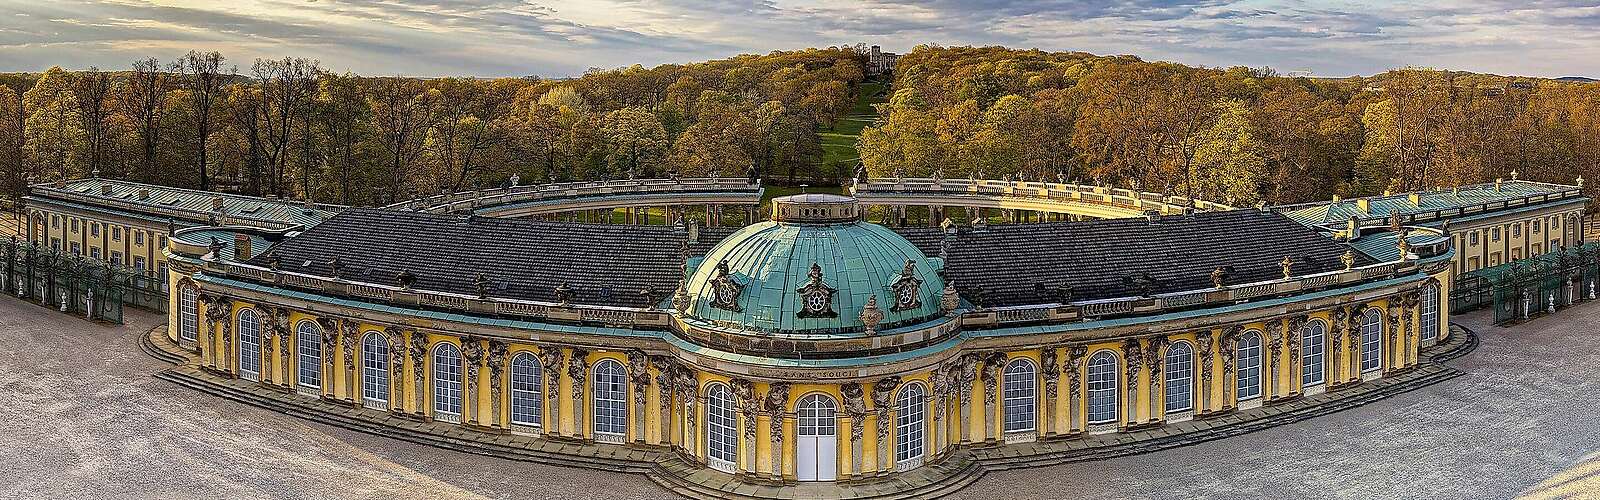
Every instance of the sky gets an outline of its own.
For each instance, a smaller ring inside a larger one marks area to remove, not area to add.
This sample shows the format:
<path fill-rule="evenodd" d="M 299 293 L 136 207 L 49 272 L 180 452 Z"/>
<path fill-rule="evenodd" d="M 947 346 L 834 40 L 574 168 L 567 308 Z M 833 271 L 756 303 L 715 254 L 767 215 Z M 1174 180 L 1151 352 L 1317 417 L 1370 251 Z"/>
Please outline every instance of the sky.
<path fill-rule="evenodd" d="M 56 64 L 68 69 L 127 69 L 134 59 L 155 57 L 167 62 L 191 50 L 218 50 L 244 73 L 255 58 L 302 57 L 319 60 L 325 69 L 369 75 L 442 76 L 577 76 L 588 69 L 690 62 L 778 50 L 865 43 L 903 54 L 917 44 L 990 45 L 1111 55 L 1124 54 L 1194 65 L 1272 67 L 1282 73 L 1307 72 L 1319 76 L 1367 75 L 1408 66 L 1544 77 L 1600 76 L 1600 2 L 1568 0 L 1303 1 L 1287 0 L 1021 0 L 343 0 L 0 0 L 0 71 L 40 71 Z"/>

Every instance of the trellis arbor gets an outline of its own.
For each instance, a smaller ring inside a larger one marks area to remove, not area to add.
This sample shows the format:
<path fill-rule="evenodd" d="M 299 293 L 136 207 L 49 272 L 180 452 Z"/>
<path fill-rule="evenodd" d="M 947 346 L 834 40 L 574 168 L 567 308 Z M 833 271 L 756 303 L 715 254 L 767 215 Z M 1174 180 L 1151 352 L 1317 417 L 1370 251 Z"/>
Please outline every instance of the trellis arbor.
<path fill-rule="evenodd" d="M 1560 310 L 1577 303 L 1595 299 L 1600 291 L 1600 243 L 1591 242 L 1583 245 L 1562 248 L 1548 253 L 1480 270 L 1461 276 L 1451 298 L 1452 312 L 1462 312 L 1492 304 L 1495 312 L 1495 322 L 1499 324 L 1528 319 Z"/>
<path fill-rule="evenodd" d="M 0 288 L 7 294 L 65 312 L 80 315 L 88 319 L 121 323 L 124 304 L 164 312 L 168 304 L 162 281 L 134 270 L 84 258 L 12 238 L 0 243 L 0 255 L 5 258 L 0 264 Z"/>

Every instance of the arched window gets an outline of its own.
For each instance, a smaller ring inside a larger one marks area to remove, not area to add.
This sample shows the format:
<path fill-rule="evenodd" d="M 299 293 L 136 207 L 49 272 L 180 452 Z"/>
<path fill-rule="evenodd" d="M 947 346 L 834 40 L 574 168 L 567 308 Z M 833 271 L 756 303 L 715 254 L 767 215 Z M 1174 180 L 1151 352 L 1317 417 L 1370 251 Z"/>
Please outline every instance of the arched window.
<path fill-rule="evenodd" d="M 1364 373 L 1382 369 L 1382 358 L 1383 314 L 1380 308 L 1371 308 L 1364 313 L 1361 328 L 1361 371 Z"/>
<path fill-rule="evenodd" d="M 1004 432 L 1031 431 L 1035 429 L 1036 413 L 1036 381 L 1034 365 L 1029 359 L 1017 359 L 1010 362 L 1004 370 L 1003 384 Z"/>
<path fill-rule="evenodd" d="M 605 359 L 596 364 L 592 378 L 594 405 L 594 432 L 599 436 L 612 437 L 612 441 L 620 442 L 620 436 L 625 436 L 627 429 L 627 374 L 625 369 L 617 360 Z"/>
<path fill-rule="evenodd" d="M 1324 366 L 1325 344 L 1327 329 L 1326 323 L 1318 319 L 1306 322 L 1302 328 L 1301 334 L 1301 363 L 1302 387 L 1310 387 L 1324 383 Z"/>
<path fill-rule="evenodd" d="M 727 472 L 733 472 L 737 458 L 738 440 L 737 418 L 731 392 L 725 384 L 713 383 L 706 388 L 706 441 L 708 462 L 713 468 Z"/>
<path fill-rule="evenodd" d="M 299 386 L 315 390 L 320 390 L 321 386 L 322 351 L 322 330 L 314 321 L 304 320 L 297 325 L 296 335 L 297 345 L 297 381 Z"/>
<path fill-rule="evenodd" d="M 1164 359 L 1165 389 L 1165 411 L 1171 413 L 1191 410 L 1193 406 L 1193 347 L 1186 341 L 1179 341 L 1171 344 L 1168 348 Z"/>
<path fill-rule="evenodd" d="M 895 440 L 897 464 L 908 466 L 918 465 L 925 452 L 924 446 L 926 402 L 925 391 L 920 383 L 910 383 L 901 389 L 896 400 L 896 429 Z"/>
<path fill-rule="evenodd" d="M 387 409 L 387 401 L 389 389 L 388 348 L 387 340 L 384 335 L 375 331 L 369 331 L 363 336 L 361 357 L 362 363 L 362 399 L 365 406 L 380 409 Z"/>
<path fill-rule="evenodd" d="M 241 378 L 256 381 L 260 380 L 261 360 L 261 325 L 258 314 L 252 309 L 243 309 L 238 316 L 238 356 L 239 374 Z"/>
<path fill-rule="evenodd" d="M 1423 287 L 1420 299 L 1420 338 L 1425 341 L 1437 339 L 1440 327 L 1439 317 L 1440 307 L 1440 286 L 1434 282 Z"/>
<path fill-rule="evenodd" d="M 180 340 L 190 342 L 196 341 L 199 321 L 198 303 L 196 289 L 192 286 L 185 285 L 180 287 L 179 302 L 179 334 Z"/>
<path fill-rule="evenodd" d="M 802 436 L 836 436 L 837 408 L 832 397 L 824 394 L 814 393 L 801 399 L 796 407 L 798 433 Z"/>
<path fill-rule="evenodd" d="M 513 424 L 538 427 L 542 424 L 542 367 L 532 354 L 523 352 L 515 356 L 511 364 L 511 386 L 510 390 L 511 404 L 511 420 Z"/>
<path fill-rule="evenodd" d="M 1237 400 L 1242 401 L 1256 398 L 1261 395 L 1261 379 L 1262 341 L 1260 333 L 1252 330 L 1247 332 L 1239 337 L 1236 348 L 1237 370 Z"/>
<path fill-rule="evenodd" d="M 460 350 L 452 343 L 442 342 L 433 349 L 433 407 L 435 419 L 459 424 L 463 408 L 462 387 L 464 362 Z"/>
<path fill-rule="evenodd" d="M 1118 357 L 1109 350 L 1101 350 L 1091 357 L 1087 369 L 1087 419 L 1089 424 L 1097 424 L 1115 422 L 1118 418 Z"/>

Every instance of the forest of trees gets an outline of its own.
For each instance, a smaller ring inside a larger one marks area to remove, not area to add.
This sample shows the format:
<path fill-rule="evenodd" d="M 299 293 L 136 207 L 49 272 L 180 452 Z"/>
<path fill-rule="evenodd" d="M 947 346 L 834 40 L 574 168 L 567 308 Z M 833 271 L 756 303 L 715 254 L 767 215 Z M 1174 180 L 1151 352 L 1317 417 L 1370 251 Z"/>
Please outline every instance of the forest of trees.
<path fill-rule="evenodd" d="M 28 183 L 94 175 L 167 185 L 361 205 L 381 204 L 432 193 L 501 185 L 514 174 L 527 182 L 612 178 L 757 174 L 767 178 L 839 181 L 853 172 L 819 172 L 821 149 L 816 131 L 849 110 L 863 74 L 863 57 L 859 47 L 776 52 L 694 64 L 597 70 L 570 80 L 370 77 L 334 74 L 307 59 L 256 60 L 240 69 L 216 52 L 192 52 L 176 61 L 141 60 L 120 71 L 50 69 L 42 73 L 0 75 L 0 186 L 10 198 L 24 192 Z"/>
<path fill-rule="evenodd" d="M 567 80 L 369 77 L 333 74 L 306 59 L 257 60 L 241 70 L 215 52 L 193 52 L 175 61 L 141 60 L 120 71 L 62 71 L 0 76 L 0 191 L 14 197 L 30 182 L 99 175 L 169 185 L 351 204 L 381 204 L 424 194 L 501 185 L 515 173 L 524 183 L 608 178 L 753 174 L 790 182 L 837 183 L 853 175 L 850 165 L 822 167 L 819 133 L 849 111 L 865 77 L 861 46 L 746 55 L 695 64 L 598 70 Z M 870 175 L 1064 179 L 1165 191 L 1240 205 L 1300 202 L 1489 181 L 1518 169 L 1523 178 L 1567 183 L 1600 169 L 1600 84 L 1405 68 L 1373 76 L 1332 79 L 1279 76 L 1270 69 L 1192 67 L 1131 57 L 999 48 L 920 46 L 899 60 L 890 97 L 860 140 L 861 161 Z"/>
<path fill-rule="evenodd" d="M 1580 174 L 1593 179 L 1600 168 L 1600 83 L 1577 83 L 1405 68 L 1369 77 L 1326 79 L 1281 77 L 1269 69 L 1241 68 L 1213 69 L 1086 54 L 990 48 L 920 46 L 899 59 L 890 103 L 880 106 L 881 123 L 862 134 L 860 155 L 871 175 L 1014 177 L 1129 185 L 1243 205 L 1264 201 L 1275 204 L 1323 200 L 1334 194 L 1353 196 L 1491 181 L 1517 169 L 1525 179 L 1570 183 Z"/>

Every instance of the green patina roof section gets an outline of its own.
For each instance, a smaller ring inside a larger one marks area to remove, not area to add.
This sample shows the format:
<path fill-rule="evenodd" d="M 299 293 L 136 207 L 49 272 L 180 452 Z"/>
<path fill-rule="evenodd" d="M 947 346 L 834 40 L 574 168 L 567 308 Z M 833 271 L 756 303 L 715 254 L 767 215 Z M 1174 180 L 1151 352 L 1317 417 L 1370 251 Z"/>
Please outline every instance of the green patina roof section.
<path fill-rule="evenodd" d="M 234 260 L 235 250 L 235 232 L 224 229 L 203 229 L 194 231 L 187 231 L 173 236 L 174 239 L 201 246 L 209 246 L 213 238 L 225 245 L 218 255 L 225 260 Z M 251 254 L 246 258 L 252 258 L 266 251 L 271 246 L 272 242 L 256 234 L 249 234 L 251 242 L 250 248 Z"/>
<path fill-rule="evenodd" d="M 1352 248 L 1380 262 L 1391 262 L 1399 259 L 1399 252 L 1396 233 L 1386 232 L 1385 233 L 1365 234 L 1349 243 Z M 1407 238 L 1408 243 L 1413 246 L 1432 244 L 1449 237 L 1433 234 L 1409 234 Z"/>
<path fill-rule="evenodd" d="M 759 331 L 778 332 L 840 332 L 864 329 L 858 316 L 871 297 L 876 296 L 879 309 L 884 312 L 884 326 L 939 316 L 939 300 L 944 284 L 937 274 L 939 260 L 928 258 L 905 238 L 884 227 L 867 223 L 819 224 L 782 223 L 769 221 L 746 227 L 725 239 L 709 252 L 692 273 L 687 289 L 693 299 L 686 312 L 689 316 Z M 811 264 L 816 263 L 821 269 L 825 285 L 837 289 L 832 305 L 837 318 L 801 318 L 802 294 L 797 291 L 808 283 Z M 737 312 L 711 306 L 714 296 L 711 284 L 720 262 L 726 262 L 735 281 L 746 285 L 737 300 L 742 310 Z M 891 311 L 895 301 L 891 285 L 900 275 L 908 259 L 916 262 L 914 273 L 920 281 L 920 306 L 904 311 Z"/>
<path fill-rule="evenodd" d="M 1493 183 L 1464 186 L 1451 190 L 1427 191 L 1418 192 L 1419 200 L 1414 205 L 1409 198 L 1411 193 L 1323 202 L 1308 206 L 1302 205 L 1290 207 L 1283 213 L 1298 222 L 1308 225 L 1317 225 L 1346 222 L 1352 215 L 1364 218 L 1387 217 L 1396 212 L 1406 214 L 1474 206 L 1486 203 L 1520 199 L 1525 197 L 1559 192 L 1576 188 L 1571 186 L 1525 181 L 1504 181 L 1498 187 Z M 1367 200 L 1370 209 L 1362 210 L 1357 203 L 1362 199 Z"/>

